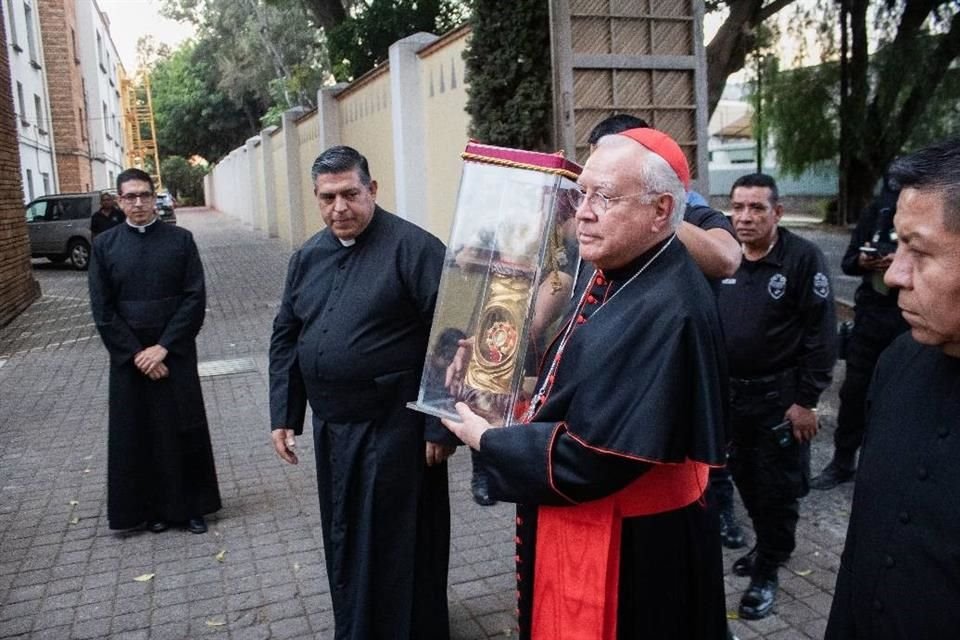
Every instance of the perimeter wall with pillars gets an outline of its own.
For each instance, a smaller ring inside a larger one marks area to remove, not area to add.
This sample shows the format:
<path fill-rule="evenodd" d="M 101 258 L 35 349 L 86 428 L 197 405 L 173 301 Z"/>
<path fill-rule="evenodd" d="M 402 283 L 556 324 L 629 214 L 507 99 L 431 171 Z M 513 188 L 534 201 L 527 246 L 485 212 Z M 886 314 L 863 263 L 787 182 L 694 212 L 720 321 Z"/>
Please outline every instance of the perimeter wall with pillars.
<path fill-rule="evenodd" d="M 469 119 L 465 111 L 467 79 L 462 55 L 471 33 L 466 25 L 440 37 L 420 32 L 392 44 L 387 62 L 350 83 L 320 90 L 315 111 L 292 110 L 284 114 L 280 127 L 265 129 L 219 162 L 205 180 L 206 203 L 295 248 L 322 227 L 310 180 L 311 162 L 322 150 L 339 143 L 354 147 L 368 158 L 372 177 L 378 181 L 378 204 L 448 240 L 462 168 L 460 155 L 468 139 Z M 708 194 L 706 72 L 702 27 L 704 0 L 550 0 L 550 22 L 553 65 L 555 145 L 583 163 L 587 153 L 586 135 L 597 122 L 614 113 L 632 113 L 672 135 L 680 143 L 690 163 L 696 190 Z"/>
<path fill-rule="evenodd" d="M 441 37 L 420 32 L 392 44 L 388 61 L 349 84 L 338 85 L 319 91 L 316 110 L 293 109 L 284 114 L 280 126 L 267 128 L 224 157 L 205 178 L 206 204 L 269 236 L 278 238 L 294 250 L 324 226 L 313 193 L 310 171 L 315 156 L 330 146 L 342 144 L 354 147 L 368 159 L 372 176 L 378 183 L 377 204 L 429 230 L 446 243 L 451 226 L 462 166 L 459 155 L 467 144 L 469 119 L 465 111 L 466 99 L 465 65 L 462 57 L 470 31 L 464 26 Z"/>

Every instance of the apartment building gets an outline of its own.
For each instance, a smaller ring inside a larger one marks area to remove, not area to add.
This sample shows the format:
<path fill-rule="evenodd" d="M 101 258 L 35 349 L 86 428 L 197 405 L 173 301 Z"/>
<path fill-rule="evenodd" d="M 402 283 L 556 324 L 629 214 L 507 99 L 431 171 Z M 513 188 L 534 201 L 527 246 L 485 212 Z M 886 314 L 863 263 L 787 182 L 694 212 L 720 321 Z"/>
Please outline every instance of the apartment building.
<path fill-rule="evenodd" d="M 85 97 L 86 127 L 93 185 L 94 190 L 114 187 L 116 175 L 123 170 L 125 149 L 123 134 L 123 116 L 120 87 L 121 63 L 110 34 L 108 17 L 100 10 L 95 0 L 74 1 L 78 50 Z"/>
<path fill-rule="evenodd" d="M 40 27 L 45 55 L 49 63 L 46 68 L 51 110 L 56 163 L 61 192 L 83 192 L 92 190 L 94 186 L 91 164 L 91 155 L 88 118 L 89 114 L 85 97 L 85 81 L 83 75 L 77 21 L 76 0 L 37 0 L 40 13 Z M 91 0 L 80 0 L 85 5 Z"/>
<path fill-rule="evenodd" d="M 24 203 L 46 194 L 59 192 L 60 188 L 55 157 L 55 141 L 52 131 L 51 102 L 48 90 L 48 71 L 40 28 L 38 0 L 2 0 L 11 90 L 13 101 Z"/>

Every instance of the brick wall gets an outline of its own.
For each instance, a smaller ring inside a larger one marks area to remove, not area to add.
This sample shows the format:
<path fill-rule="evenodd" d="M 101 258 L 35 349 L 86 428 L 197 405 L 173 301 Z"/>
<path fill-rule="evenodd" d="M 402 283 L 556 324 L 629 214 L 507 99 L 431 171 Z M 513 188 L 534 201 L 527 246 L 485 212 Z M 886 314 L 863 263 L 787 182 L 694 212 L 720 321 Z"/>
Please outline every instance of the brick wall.
<path fill-rule="evenodd" d="M 79 110 L 83 109 L 83 119 L 90 119 L 84 100 L 77 31 L 75 0 L 39 0 L 40 23 L 53 125 L 53 131 L 60 192 L 76 192 L 89 191 L 93 182 L 87 137 L 89 133 L 87 123 L 81 123 Z"/>
<path fill-rule="evenodd" d="M 40 288 L 32 273 L 28 236 L 24 214 L 19 151 L 15 121 L 15 113 L 11 92 L 9 59 L 2 14 L 0 14 L 0 327 L 6 324 L 40 296 Z"/>

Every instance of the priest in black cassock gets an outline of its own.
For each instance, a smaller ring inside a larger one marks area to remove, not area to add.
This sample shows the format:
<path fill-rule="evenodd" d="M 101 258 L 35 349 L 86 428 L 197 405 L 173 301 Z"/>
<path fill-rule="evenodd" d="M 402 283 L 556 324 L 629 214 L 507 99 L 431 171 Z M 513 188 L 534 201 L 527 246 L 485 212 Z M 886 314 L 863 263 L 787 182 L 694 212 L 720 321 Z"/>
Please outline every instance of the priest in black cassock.
<path fill-rule="evenodd" d="M 683 214 L 689 170 L 681 148 L 661 131 L 634 129 L 602 139 L 580 175 L 576 217 L 580 256 L 592 265 L 583 271 L 571 302 L 569 320 L 548 349 L 524 425 L 494 428 L 460 402 L 457 406 L 462 422 L 445 419 L 444 424 L 480 454 L 490 476 L 491 497 L 522 504 L 518 509 L 517 560 L 520 636 L 540 640 L 602 640 L 645 638 L 708 640 L 727 637 L 718 520 L 709 517 L 703 499 L 710 467 L 724 464 L 725 359 L 717 311 L 709 284 L 675 234 Z"/>
<path fill-rule="evenodd" d="M 825 640 L 899 640 L 956 638 L 960 633 L 960 515 L 957 494 L 960 483 L 960 136 L 933 144 L 893 163 L 889 178 L 901 188 L 894 222 L 898 243 L 892 264 L 884 273 L 884 283 L 899 290 L 897 303 L 911 332 L 898 336 L 879 358 L 867 397 L 865 438 L 859 462 L 850 520 L 826 632 Z"/>
<path fill-rule="evenodd" d="M 366 159 L 352 148 L 337 145 L 321 153 L 312 167 L 314 191 L 326 228 L 308 240 L 290 259 L 284 294 L 274 324 L 270 350 L 270 394 L 272 441 L 280 458 L 296 464 L 295 435 L 301 434 L 307 401 L 313 411 L 313 431 L 325 556 L 333 606 L 336 639 L 447 640 L 449 633 L 446 595 L 450 526 L 446 458 L 453 453 L 455 440 L 436 420 L 405 408 L 405 403 L 417 398 L 445 251 L 443 244 L 423 229 L 376 206 L 377 182 L 371 179 Z"/>
<path fill-rule="evenodd" d="M 93 318 L 110 356 L 108 482 L 108 520 L 112 529 L 129 529 L 145 522 L 151 531 L 160 533 L 172 522 L 185 524 L 192 533 L 206 533 L 205 515 L 220 510 L 221 504 L 197 365 L 196 338 L 205 316 L 205 282 L 199 254 L 190 231 L 159 221 L 154 210 L 154 186 L 150 175 L 137 169 L 128 169 L 117 176 L 118 197 L 127 221 L 96 236 L 88 277 Z"/>

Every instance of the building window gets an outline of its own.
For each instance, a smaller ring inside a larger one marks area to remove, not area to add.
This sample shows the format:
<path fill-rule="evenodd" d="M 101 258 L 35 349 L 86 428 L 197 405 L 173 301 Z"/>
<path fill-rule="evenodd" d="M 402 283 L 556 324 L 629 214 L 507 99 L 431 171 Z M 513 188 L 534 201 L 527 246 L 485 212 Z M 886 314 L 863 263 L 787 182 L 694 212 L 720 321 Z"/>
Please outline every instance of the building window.
<path fill-rule="evenodd" d="M 39 64 L 34 31 L 32 8 L 28 2 L 24 2 L 25 27 L 31 64 L 38 68 Z"/>
<path fill-rule="evenodd" d="M 110 123 L 109 113 L 108 108 L 105 102 L 102 103 L 102 107 L 104 126 L 103 126 L 106 137 L 109 141 L 112 137 L 109 129 Z"/>
<path fill-rule="evenodd" d="M 76 64 L 80 64 L 80 59 L 78 46 L 76 37 L 76 33 L 74 29 L 71 29 L 72 45 L 73 50 L 74 60 Z"/>
<path fill-rule="evenodd" d="M 98 62 L 101 68 L 105 72 L 106 70 L 104 61 L 103 46 L 103 40 L 101 34 L 97 31 L 96 36 L 97 50 Z"/>
<path fill-rule="evenodd" d="M 18 81 L 16 82 L 17 89 L 17 96 L 19 111 L 19 115 L 22 126 L 28 126 L 29 122 L 27 119 L 26 114 L 24 94 L 22 83 Z"/>
<path fill-rule="evenodd" d="M 7 0 L 7 8 L 8 20 L 11 37 L 11 44 L 13 49 L 18 52 L 22 51 L 22 49 L 19 45 L 18 40 L 18 36 L 16 28 L 16 16 L 13 10 L 13 0 Z"/>
<path fill-rule="evenodd" d="M 83 108 L 78 106 L 79 129 L 81 137 L 81 140 L 85 142 L 87 138 Z"/>
<path fill-rule="evenodd" d="M 30 201 L 34 200 L 35 196 L 34 188 L 32 180 L 32 172 L 30 169 L 26 169 L 26 183 L 28 199 Z"/>
<path fill-rule="evenodd" d="M 51 193 L 50 177 L 49 173 L 43 172 L 42 171 L 41 175 L 43 190 L 43 195 L 47 195 Z"/>
<path fill-rule="evenodd" d="M 34 102 L 36 113 L 36 119 L 38 131 L 41 135 L 46 133 L 45 114 L 41 97 L 35 94 L 34 97 Z"/>

